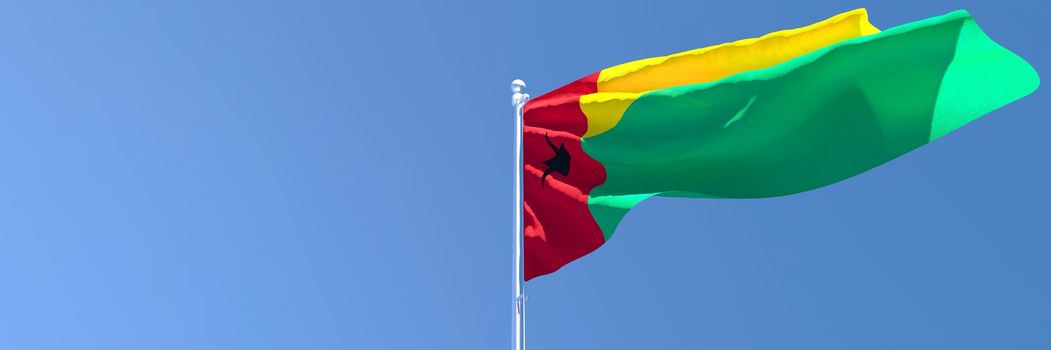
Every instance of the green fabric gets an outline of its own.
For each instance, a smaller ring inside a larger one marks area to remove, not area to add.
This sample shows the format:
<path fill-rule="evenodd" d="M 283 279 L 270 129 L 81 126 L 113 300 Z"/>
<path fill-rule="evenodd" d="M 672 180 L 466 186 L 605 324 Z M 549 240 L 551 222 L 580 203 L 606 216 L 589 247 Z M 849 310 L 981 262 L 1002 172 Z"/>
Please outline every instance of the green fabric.
<path fill-rule="evenodd" d="M 646 194 L 619 195 L 611 196 L 592 196 L 588 198 L 588 204 L 590 212 L 599 225 L 605 240 L 609 239 L 623 216 L 633 207 L 644 200 L 656 194 L 654 193 Z"/>
<path fill-rule="evenodd" d="M 1040 83 L 1035 71 L 1023 60 L 989 39 L 965 11 L 959 11 L 893 28 L 882 33 L 842 42 L 771 68 L 738 74 L 716 82 L 651 91 L 636 99 L 613 129 L 584 141 L 585 153 L 602 163 L 608 173 L 606 182 L 592 191 L 589 208 L 608 239 L 626 211 L 651 195 L 684 197 L 757 198 L 788 195 L 832 184 L 863 172 L 921 146 L 993 110 L 1033 92 Z"/>
<path fill-rule="evenodd" d="M 1020 57 L 990 40 L 974 21 L 968 20 L 963 22 L 960 35 L 959 50 L 967 54 L 958 54 L 949 67 L 942 81 L 932 122 L 930 140 L 934 140 L 992 111 L 1034 91 L 1039 84 L 1039 78 L 1031 66 Z M 995 68 L 989 66 L 997 61 Z"/>

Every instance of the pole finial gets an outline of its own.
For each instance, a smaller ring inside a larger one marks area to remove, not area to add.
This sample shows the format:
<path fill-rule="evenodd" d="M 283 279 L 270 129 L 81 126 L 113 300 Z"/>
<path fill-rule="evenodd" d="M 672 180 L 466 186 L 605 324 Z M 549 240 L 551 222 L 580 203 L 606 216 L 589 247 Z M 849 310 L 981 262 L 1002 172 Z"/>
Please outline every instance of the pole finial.
<path fill-rule="evenodd" d="M 524 106 L 525 102 L 529 100 L 529 94 L 523 92 L 526 85 L 524 81 L 520 79 L 516 79 L 511 82 L 511 91 L 513 92 L 512 101 L 513 106 L 517 108 L 521 108 Z"/>

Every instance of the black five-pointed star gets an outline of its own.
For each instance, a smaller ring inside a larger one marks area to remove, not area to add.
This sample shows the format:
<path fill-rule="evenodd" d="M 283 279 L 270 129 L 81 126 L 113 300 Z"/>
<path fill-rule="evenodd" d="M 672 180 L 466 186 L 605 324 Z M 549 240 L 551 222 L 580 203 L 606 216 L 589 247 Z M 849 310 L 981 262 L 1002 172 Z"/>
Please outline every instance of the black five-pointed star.
<path fill-rule="evenodd" d="M 559 145 L 557 148 L 550 140 L 547 134 L 545 134 L 545 139 L 548 144 L 555 153 L 553 157 L 543 162 L 549 167 L 543 173 L 541 180 L 543 188 L 547 176 L 552 172 L 556 172 L 564 176 L 568 176 L 570 163 L 570 155 L 565 148 L 564 143 Z"/>

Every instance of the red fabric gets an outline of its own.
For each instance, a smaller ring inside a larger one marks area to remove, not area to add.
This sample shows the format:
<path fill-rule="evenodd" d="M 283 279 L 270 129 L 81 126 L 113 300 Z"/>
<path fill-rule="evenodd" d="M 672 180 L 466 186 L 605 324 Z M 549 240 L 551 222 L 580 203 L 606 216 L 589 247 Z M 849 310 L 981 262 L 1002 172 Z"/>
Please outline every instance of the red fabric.
<path fill-rule="evenodd" d="M 525 105 L 523 134 L 524 170 L 523 182 L 524 200 L 524 272 L 526 280 L 554 272 L 566 264 L 591 252 L 605 242 L 600 228 L 588 209 L 587 200 L 591 190 L 605 181 L 606 173 L 601 164 L 584 153 L 581 143 L 581 136 L 587 131 L 587 118 L 580 108 L 579 100 L 582 95 L 597 92 L 597 72 L 530 101 Z M 571 158 L 568 176 L 552 173 L 541 184 L 541 175 L 548 167 L 543 163 L 555 155 L 547 139 L 557 147 L 564 144 Z"/>

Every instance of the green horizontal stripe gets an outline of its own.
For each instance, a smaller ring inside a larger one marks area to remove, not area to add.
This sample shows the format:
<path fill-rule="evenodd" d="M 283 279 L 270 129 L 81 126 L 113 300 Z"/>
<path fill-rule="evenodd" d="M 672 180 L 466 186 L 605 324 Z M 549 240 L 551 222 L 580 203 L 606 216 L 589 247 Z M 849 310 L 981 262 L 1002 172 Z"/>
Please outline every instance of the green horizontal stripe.
<path fill-rule="evenodd" d="M 959 11 L 893 28 L 882 33 L 842 42 L 771 68 L 738 74 L 716 82 L 652 91 L 636 99 L 613 130 L 585 140 L 584 150 L 607 169 L 607 181 L 592 191 L 589 206 L 607 238 L 630 207 L 651 195 L 720 198 L 758 198 L 788 195 L 832 184 L 863 172 L 921 146 L 993 110 L 1033 92 L 1040 83 L 1035 71 L 1023 60 L 989 39 L 965 11 Z"/>

